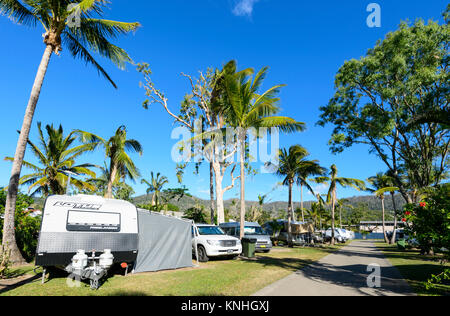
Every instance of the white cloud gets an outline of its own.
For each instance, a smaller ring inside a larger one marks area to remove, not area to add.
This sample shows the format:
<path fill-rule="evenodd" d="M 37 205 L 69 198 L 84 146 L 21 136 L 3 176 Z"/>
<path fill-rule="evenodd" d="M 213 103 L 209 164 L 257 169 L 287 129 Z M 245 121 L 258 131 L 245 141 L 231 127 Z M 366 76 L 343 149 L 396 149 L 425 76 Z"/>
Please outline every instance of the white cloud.
<path fill-rule="evenodd" d="M 237 16 L 246 16 L 250 17 L 252 16 L 254 5 L 260 0 L 238 0 L 233 10 L 233 14 Z"/>
<path fill-rule="evenodd" d="M 329 187 L 328 184 L 319 184 L 315 186 L 312 186 L 313 189 L 316 194 L 327 194 L 328 192 Z M 312 196 L 311 192 L 309 191 L 307 191 L 307 195 Z"/>

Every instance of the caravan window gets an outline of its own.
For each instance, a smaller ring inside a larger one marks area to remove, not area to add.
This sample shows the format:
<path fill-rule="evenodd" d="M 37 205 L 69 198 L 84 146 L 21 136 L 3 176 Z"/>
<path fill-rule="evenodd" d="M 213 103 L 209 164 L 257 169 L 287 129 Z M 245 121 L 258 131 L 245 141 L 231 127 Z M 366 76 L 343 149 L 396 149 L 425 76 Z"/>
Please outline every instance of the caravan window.
<path fill-rule="evenodd" d="M 85 211 L 69 211 L 68 214 L 66 227 L 68 231 L 101 232 L 120 232 L 120 226 L 121 222 L 120 213 L 91 212 Z"/>

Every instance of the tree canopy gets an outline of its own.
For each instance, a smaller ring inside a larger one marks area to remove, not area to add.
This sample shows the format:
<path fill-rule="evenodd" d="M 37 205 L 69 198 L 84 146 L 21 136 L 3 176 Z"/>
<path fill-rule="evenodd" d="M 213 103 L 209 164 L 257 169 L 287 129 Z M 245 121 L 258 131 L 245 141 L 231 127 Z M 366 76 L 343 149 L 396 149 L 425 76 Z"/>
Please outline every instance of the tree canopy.
<path fill-rule="evenodd" d="M 432 21 L 427 24 L 419 20 L 411 26 L 407 23 L 402 23 L 397 31 L 390 33 L 362 58 L 349 60 L 341 67 L 336 77 L 336 92 L 328 105 L 321 108 L 322 113 L 319 125 L 333 124 L 334 128 L 330 142 L 331 149 L 334 153 L 338 153 L 356 144 L 367 144 L 370 148 L 370 152 L 376 154 L 388 167 L 405 200 L 411 202 L 414 198 L 409 192 L 420 188 L 437 185 L 445 178 L 449 167 L 448 156 L 450 145 L 448 126 L 436 120 L 414 120 L 421 117 L 429 117 L 430 113 L 449 112 L 449 78 L 448 67 L 449 57 L 448 52 L 449 28 L 447 24 L 442 25 Z M 401 178 L 400 169 L 405 169 L 411 175 L 408 187 Z"/>

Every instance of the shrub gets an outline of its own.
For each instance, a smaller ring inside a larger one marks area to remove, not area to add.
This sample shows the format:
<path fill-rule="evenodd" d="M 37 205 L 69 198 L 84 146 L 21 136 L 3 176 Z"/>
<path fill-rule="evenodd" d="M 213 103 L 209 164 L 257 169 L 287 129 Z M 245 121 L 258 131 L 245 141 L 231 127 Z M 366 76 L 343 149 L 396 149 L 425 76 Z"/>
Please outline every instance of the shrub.
<path fill-rule="evenodd" d="M 435 249 L 439 250 L 446 249 L 446 254 L 448 259 L 450 246 L 450 184 L 447 183 L 438 188 L 426 198 L 418 204 L 412 204 L 406 205 L 403 220 L 407 226 L 406 231 L 410 236 L 414 236 L 419 244 L 422 253 L 432 253 Z"/>
<path fill-rule="evenodd" d="M 196 223 L 207 223 L 207 215 L 206 215 L 203 207 L 202 206 L 198 206 L 196 207 L 192 207 L 185 211 L 183 218 L 192 220 Z"/>
<path fill-rule="evenodd" d="M 35 201 L 30 196 L 23 194 L 18 194 L 16 204 L 15 224 L 16 232 L 16 242 L 22 254 L 27 261 L 32 261 L 35 255 L 37 245 L 38 235 L 40 229 L 41 217 L 31 217 L 28 211 L 28 207 Z M 3 232 L 3 221 L 2 216 L 4 212 L 6 197 L 6 192 L 0 188 L 0 239 Z"/>

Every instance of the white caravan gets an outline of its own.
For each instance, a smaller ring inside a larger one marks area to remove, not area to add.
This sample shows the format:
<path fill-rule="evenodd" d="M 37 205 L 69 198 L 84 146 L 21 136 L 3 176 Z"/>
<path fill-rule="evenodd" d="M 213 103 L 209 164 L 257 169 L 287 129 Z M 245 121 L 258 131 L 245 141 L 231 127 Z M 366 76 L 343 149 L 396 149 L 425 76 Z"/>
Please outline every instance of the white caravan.
<path fill-rule="evenodd" d="M 36 265 L 44 267 L 63 267 L 69 272 L 91 280 L 91 286 L 98 287 L 98 282 L 106 273 L 113 263 L 134 263 L 137 257 L 138 249 L 138 218 L 136 206 L 125 201 L 105 199 L 98 196 L 78 195 L 76 196 L 51 196 L 47 198 L 44 208 L 36 256 Z"/>

